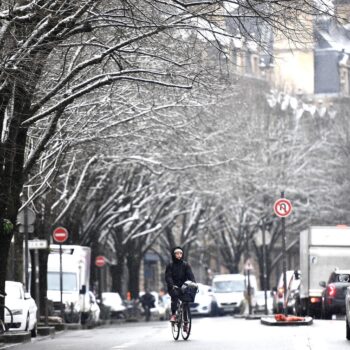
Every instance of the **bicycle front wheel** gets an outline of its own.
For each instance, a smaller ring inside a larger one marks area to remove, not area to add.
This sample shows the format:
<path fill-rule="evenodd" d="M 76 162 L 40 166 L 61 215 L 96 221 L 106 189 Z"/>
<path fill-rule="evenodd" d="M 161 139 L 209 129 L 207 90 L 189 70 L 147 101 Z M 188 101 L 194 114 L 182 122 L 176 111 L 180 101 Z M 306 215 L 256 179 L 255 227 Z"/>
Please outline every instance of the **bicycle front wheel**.
<path fill-rule="evenodd" d="M 181 320 L 179 319 L 174 322 L 171 322 L 172 335 L 173 335 L 174 340 L 178 340 L 180 333 L 181 324 Z"/>
<path fill-rule="evenodd" d="M 181 330 L 181 334 L 183 339 L 186 340 L 188 339 L 190 335 L 192 322 L 190 308 L 188 303 L 184 303 L 182 304 L 183 310 L 182 316 L 183 320 Z"/>

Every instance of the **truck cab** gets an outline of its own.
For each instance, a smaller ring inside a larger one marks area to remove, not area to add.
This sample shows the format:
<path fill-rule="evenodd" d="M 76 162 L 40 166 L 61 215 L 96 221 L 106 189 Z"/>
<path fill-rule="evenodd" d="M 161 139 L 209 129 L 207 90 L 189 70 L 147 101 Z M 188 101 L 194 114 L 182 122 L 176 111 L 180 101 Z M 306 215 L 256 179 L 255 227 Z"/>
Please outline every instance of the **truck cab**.
<path fill-rule="evenodd" d="M 320 281 L 327 281 L 331 273 L 336 267 L 339 269 L 348 269 L 350 265 L 350 228 L 342 226 L 312 226 L 300 233 L 300 268 L 301 272 L 300 295 L 300 306 L 302 315 L 308 315 L 317 317 L 321 317 L 322 309 L 322 295 L 324 287 L 320 285 Z"/>
<path fill-rule="evenodd" d="M 60 302 L 60 257 L 58 245 L 50 245 L 51 252 L 48 258 L 47 279 L 48 289 L 47 294 L 48 298 L 54 302 L 55 315 L 61 315 L 61 308 L 63 309 L 64 321 L 70 323 L 78 323 L 87 319 L 90 311 L 89 285 L 90 271 L 91 249 L 87 247 L 68 245 L 62 246 L 62 306 Z"/>

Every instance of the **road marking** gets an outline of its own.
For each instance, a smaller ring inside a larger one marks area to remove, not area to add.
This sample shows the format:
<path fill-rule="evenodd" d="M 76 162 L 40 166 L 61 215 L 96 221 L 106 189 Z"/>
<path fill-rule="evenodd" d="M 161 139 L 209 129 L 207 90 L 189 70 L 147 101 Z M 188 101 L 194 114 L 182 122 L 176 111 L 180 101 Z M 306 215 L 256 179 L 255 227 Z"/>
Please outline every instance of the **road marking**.
<path fill-rule="evenodd" d="M 112 347 L 112 349 L 124 349 L 129 347 L 135 344 L 134 342 L 126 342 L 128 343 L 124 343 L 120 345 L 115 345 L 117 346 Z"/>
<path fill-rule="evenodd" d="M 10 348 L 21 344 L 23 343 L 12 343 L 14 344 L 4 345 L 1 344 L 0 346 L 0 349 L 5 349 Z"/>

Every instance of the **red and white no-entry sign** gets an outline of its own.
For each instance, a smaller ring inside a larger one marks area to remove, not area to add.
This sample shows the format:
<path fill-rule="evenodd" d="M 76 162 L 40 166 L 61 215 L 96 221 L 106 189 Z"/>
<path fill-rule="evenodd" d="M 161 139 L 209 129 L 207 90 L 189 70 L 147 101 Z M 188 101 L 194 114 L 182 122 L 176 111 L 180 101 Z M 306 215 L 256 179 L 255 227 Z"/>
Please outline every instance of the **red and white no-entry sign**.
<path fill-rule="evenodd" d="M 105 258 L 104 256 L 97 256 L 95 259 L 95 265 L 98 267 L 103 267 L 105 264 L 106 263 Z"/>
<path fill-rule="evenodd" d="M 288 199 L 284 198 L 279 198 L 274 204 L 274 211 L 277 216 L 281 217 L 285 217 L 289 216 L 292 210 L 292 205 L 290 201 Z"/>
<path fill-rule="evenodd" d="M 54 229 L 53 234 L 53 240 L 54 238 L 55 242 L 60 243 L 60 244 L 65 242 L 68 238 L 68 232 L 66 228 L 62 227 L 58 227 Z"/>

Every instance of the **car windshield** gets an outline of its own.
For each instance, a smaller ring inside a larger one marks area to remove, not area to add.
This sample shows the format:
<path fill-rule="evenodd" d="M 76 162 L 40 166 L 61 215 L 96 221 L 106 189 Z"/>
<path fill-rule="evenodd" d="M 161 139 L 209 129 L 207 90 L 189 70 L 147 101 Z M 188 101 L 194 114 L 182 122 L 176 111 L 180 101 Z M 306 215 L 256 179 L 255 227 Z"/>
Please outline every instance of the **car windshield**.
<path fill-rule="evenodd" d="M 75 273 L 71 273 L 63 272 L 62 277 L 62 285 L 63 283 L 62 290 L 65 291 L 76 291 L 78 290 L 77 283 L 77 277 Z M 60 276 L 59 272 L 48 272 L 47 276 L 47 280 L 48 290 L 53 291 L 59 291 L 60 289 Z"/>
<path fill-rule="evenodd" d="M 349 282 L 350 280 L 349 276 L 350 277 L 348 274 L 340 274 L 337 276 L 337 280 L 340 282 Z"/>
<path fill-rule="evenodd" d="M 5 290 L 6 293 L 9 298 L 14 299 L 20 299 L 24 298 L 22 296 L 21 288 L 17 285 L 10 284 L 6 283 Z"/>
<path fill-rule="evenodd" d="M 229 281 L 215 281 L 213 284 L 213 289 L 215 293 L 219 293 L 238 292 L 243 292 L 245 289 L 245 285 L 244 280 L 231 280 Z"/>

